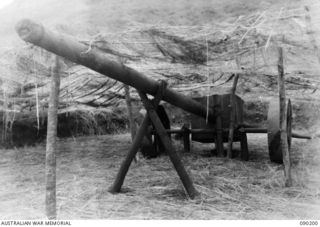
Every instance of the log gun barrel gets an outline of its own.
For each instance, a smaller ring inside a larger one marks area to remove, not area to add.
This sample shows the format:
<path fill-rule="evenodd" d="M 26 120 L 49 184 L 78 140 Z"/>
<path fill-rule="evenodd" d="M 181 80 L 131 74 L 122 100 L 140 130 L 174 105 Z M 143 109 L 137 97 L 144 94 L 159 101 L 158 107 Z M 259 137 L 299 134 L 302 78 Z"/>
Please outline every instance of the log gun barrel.
<path fill-rule="evenodd" d="M 24 19 L 17 23 L 16 27 L 16 31 L 20 37 L 23 40 L 45 49 L 48 51 L 65 58 L 75 63 L 80 64 L 111 78 L 133 87 L 140 91 L 154 96 L 156 93 L 160 82 L 144 75 L 135 70 L 117 62 L 109 60 L 103 52 L 95 48 L 90 49 L 87 45 L 74 40 L 70 37 L 53 32 L 45 29 L 43 25 L 34 22 L 28 19 Z M 206 106 L 205 106 L 189 97 L 177 92 L 172 89 L 166 88 L 163 96 L 163 100 L 186 111 L 202 117 L 206 117 L 207 111 Z M 209 109 L 208 113 L 210 122 L 214 120 L 214 113 L 212 109 Z"/>

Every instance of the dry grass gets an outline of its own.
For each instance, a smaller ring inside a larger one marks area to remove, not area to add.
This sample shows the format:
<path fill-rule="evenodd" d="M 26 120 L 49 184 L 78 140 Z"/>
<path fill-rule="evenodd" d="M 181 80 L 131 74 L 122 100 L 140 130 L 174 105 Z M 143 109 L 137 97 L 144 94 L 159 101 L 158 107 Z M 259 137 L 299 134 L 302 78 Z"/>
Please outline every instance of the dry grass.
<path fill-rule="evenodd" d="M 106 190 L 111 185 L 118 170 L 120 164 L 130 146 L 130 136 L 126 134 L 112 136 L 86 137 L 64 140 L 59 142 L 57 179 L 58 218 L 63 219 L 305 219 L 319 219 L 320 200 L 319 185 L 319 148 L 320 140 L 316 139 L 307 144 L 303 142 L 295 140 L 293 145 L 294 163 L 293 168 L 294 186 L 290 188 L 283 187 L 283 166 L 270 163 L 267 152 L 267 140 L 265 135 L 249 135 L 249 146 L 251 153 L 251 159 L 247 162 L 243 162 L 237 159 L 230 160 L 210 156 L 210 146 L 203 144 L 193 143 L 193 152 L 183 155 L 183 162 L 194 180 L 195 187 L 201 194 L 201 200 L 189 200 L 178 177 L 169 160 L 166 156 L 150 160 L 141 160 L 138 164 L 133 163 L 127 176 L 123 188 L 123 193 L 112 195 Z M 1 201 L 0 213 L 1 219 L 27 219 L 44 218 L 44 158 L 45 148 L 43 144 L 36 147 L 16 150 L 1 150 L 0 177 L 0 197 Z M 180 142 L 174 141 L 179 153 L 182 149 Z M 235 153 L 240 148 L 236 146 Z"/>

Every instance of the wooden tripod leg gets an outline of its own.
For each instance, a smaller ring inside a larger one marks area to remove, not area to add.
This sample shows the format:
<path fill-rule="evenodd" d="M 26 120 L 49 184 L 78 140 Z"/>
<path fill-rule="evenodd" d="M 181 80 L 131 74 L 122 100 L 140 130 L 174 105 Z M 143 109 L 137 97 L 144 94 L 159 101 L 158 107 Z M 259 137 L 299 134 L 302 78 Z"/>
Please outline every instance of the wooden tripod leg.
<path fill-rule="evenodd" d="M 109 192 L 113 193 L 117 193 L 120 192 L 122 186 L 126 175 L 133 160 L 140 147 L 144 137 L 147 133 L 148 127 L 150 124 L 149 116 L 147 115 L 146 115 L 133 141 L 133 143 L 125 159 L 121 165 L 121 166 L 115 180 L 113 184 L 109 189 Z M 158 91 L 154 100 L 153 101 L 154 105 L 158 105 L 160 102 L 163 95 L 164 89 L 166 85 L 165 82 L 161 82 Z"/>
<path fill-rule="evenodd" d="M 193 199 L 197 196 L 199 195 L 199 194 L 194 187 L 191 179 L 185 169 L 179 157 L 175 151 L 174 150 L 170 139 L 158 115 L 157 114 L 155 109 L 151 102 L 150 102 L 147 97 L 145 93 L 139 92 L 139 94 L 144 105 L 148 112 L 150 119 L 152 122 L 159 136 L 161 141 L 164 145 L 167 152 L 185 188 L 190 198 Z"/>
<path fill-rule="evenodd" d="M 109 192 L 113 193 L 117 193 L 120 192 L 122 186 L 126 175 L 133 160 L 140 147 L 147 130 L 150 123 L 149 117 L 146 115 L 133 141 L 133 143 L 127 155 L 120 168 L 115 180 L 113 184 L 109 189 Z"/>

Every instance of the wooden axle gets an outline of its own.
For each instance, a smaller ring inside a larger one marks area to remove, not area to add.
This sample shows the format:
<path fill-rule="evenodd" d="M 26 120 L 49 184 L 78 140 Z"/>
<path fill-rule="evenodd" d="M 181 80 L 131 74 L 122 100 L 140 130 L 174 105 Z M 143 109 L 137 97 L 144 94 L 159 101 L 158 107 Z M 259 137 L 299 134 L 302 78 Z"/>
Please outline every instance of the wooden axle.
<path fill-rule="evenodd" d="M 268 129 L 264 128 L 241 128 L 238 130 L 246 133 L 268 133 Z M 312 137 L 307 135 L 303 135 L 295 132 L 292 132 L 291 136 L 293 137 L 291 138 L 304 139 L 312 139 Z"/>
<path fill-rule="evenodd" d="M 214 129 L 189 129 L 188 127 L 188 132 L 193 134 L 202 133 L 207 133 L 212 134 L 210 133 L 214 133 L 217 131 Z M 185 130 L 183 129 L 167 129 L 166 132 L 170 134 L 176 134 L 185 133 Z M 229 129 L 223 129 L 223 132 L 228 132 Z M 150 133 L 154 134 L 155 132 L 154 130 Z"/>
<path fill-rule="evenodd" d="M 247 133 L 266 134 L 268 133 L 268 130 L 265 128 L 239 128 L 238 130 L 241 132 Z M 206 133 L 211 134 L 216 132 L 216 130 L 214 129 L 188 129 L 188 132 L 191 134 L 201 134 Z M 292 132 L 292 138 L 303 139 L 312 139 L 312 137 L 307 135 L 300 134 L 295 132 Z M 183 129 L 167 129 L 166 132 L 170 134 L 178 134 L 185 133 L 185 130 Z M 222 129 L 223 132 L 227 132 L 230 130 L 228 129 Z M 154 131 L 150 132 L 153 134 L 156 132 Z"/>

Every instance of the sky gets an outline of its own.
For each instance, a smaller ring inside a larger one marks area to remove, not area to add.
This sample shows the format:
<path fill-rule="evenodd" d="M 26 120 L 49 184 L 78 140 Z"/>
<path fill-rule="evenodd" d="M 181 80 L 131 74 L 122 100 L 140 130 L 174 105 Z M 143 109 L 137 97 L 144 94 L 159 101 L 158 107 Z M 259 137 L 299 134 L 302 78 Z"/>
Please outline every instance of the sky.
<path fill-rule="evenodd" d="M 0 9 L 4 7 L 14 1 L 12 0 L 0 0 Z"/>

